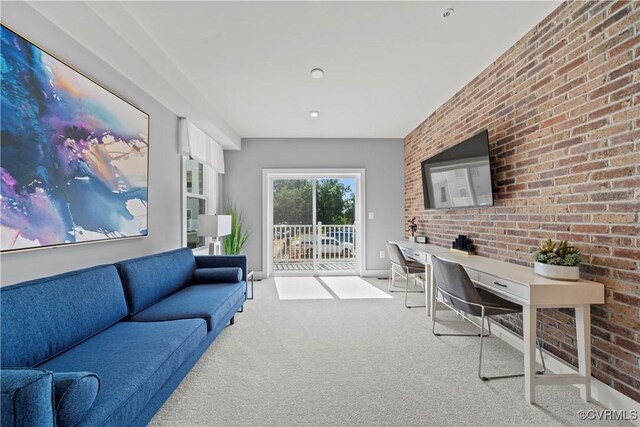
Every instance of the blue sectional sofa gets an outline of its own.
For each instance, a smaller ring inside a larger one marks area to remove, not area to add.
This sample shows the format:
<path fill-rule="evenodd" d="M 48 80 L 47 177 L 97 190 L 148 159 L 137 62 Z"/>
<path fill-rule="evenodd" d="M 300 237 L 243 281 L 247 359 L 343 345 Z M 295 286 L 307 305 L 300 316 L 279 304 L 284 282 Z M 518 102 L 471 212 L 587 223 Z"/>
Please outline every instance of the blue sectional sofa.
<path fill-rule="evenodd" d="M 246 301 L 246 256 L 194 256 L 189 248 L 128 260 L 112 265 L 104 265 L 0 288 L 1 356 L 0 386 L 2 390 L 1 426 L 112 426 L 145 425 L 152 417 L 224 327 L 234 322 L 234 316 Z"/>

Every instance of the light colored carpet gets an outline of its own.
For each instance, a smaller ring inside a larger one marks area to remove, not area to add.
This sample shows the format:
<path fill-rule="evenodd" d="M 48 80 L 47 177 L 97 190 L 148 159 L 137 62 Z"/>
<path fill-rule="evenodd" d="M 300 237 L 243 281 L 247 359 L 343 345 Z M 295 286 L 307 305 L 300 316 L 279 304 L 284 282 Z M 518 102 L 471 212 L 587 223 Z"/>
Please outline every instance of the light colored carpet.
<path fill-rule="evenodd" d="M 353 425 L 362 426 L 392 425 L 397 426 L 513 426 L 596 425 L 600 423 L 580 421 L 575 414 L 581 409 L 604 409 L 597 404 L 581 402 L 578 390 L 571 386 L 538 387 L 536 406 L 525 403 L 523 378 L 482 382 L 476 377 L 478 340 L 471 337 L 436 337 L 431 334 L 431 321 L 424 316 L 424 309 L 406 309 L 403 305 L 403 294 L 394 294 L 394 299 L 340 299 L 327 287 L 333 299 L 280 300 L 273 278 L 255 283 L 255 299 L 245 304 L 245 312 L 236 315 L 236 324 L 224 330 L 153 419 L 152 426 L 245 426 Z M 518 373 L 523 369 L 522 354 L 497 338 L 488 338 L 485 344 L 486 374 Z M 442 328 L 457 332 L 474 330 L 451 313 L 442 312 Z M 371 279 L 370 283 L 386 291 L 386 281 Z M 410 294 L 413 303 L 424 301 L 423 294 Z M 613 426 L 630 424 L 608 421 L 599 425 Z"/>

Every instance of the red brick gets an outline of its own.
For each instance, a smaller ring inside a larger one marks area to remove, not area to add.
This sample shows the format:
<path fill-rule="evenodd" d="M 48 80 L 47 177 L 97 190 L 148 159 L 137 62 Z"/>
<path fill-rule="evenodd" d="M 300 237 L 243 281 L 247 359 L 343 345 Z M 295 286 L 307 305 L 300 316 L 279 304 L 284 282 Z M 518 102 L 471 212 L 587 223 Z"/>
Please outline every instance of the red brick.
<path fill-rule="evenodd" d="M 618 214 L 609 213 L 605 214 L 593 214 L 593 222 L 603 223 L 620 224 L 629 223 L 633 223 L 636 218 L 636 214 Z"/>
<path fill-rule="evenodd" d="M 597 89 L 590 93 L 589 98 L 591 101 L 601 96 L 609 94 L 627 85 L 632 82 L 633 77 L 629 75 L 617 80 L 616 80 Z"/>
<path fill-rule="evenodd" d="M 611 227 L 611 232 L 614 234 L 629 235 L 640 236 L 640 225 L 622 226 L 616 225 Z"/>
<path fill-rule="evenodd" d="M 635 268 L 635 263 L 633 260 L 614 258 L 595 256 L 593 256 L 591 262 L 595 265 L 599 265 L 617 269 L 631 270 Z"/>
<path fill-rule="evenodd" d="M 597 161 L 593 161 L 589 162 L 581 163 L 571 168 L 571 173 L 577 173 L 594 170 L 603 169 L 607 167 L 607 161 L 603 160 L 599 160 Z"/>
<path fill-rule="evenodd" d="M 596 233 L 601 234 L 609 232 L 609 225 L 581 224 L 570 225 L 570 231 L 577 233 Z"/>
<path fill-rule="evenodd" d="M 619 345 L 619 346 L 637 354 L 640 353 L 640 343 L 632 341 L 628 339 L 620 337 L 616 337 L 615 339 L 615 343 Z"/>
<path fill-rule="evenodd" d="M 630 166 L 629 167 L 625 167 L 614 169 L 609 169 L 592 173 L 590 176 L 590 181 L 605 180 L 609 180 L 617 178 L 626 177 L 630 176 L 635 172 L 634 167 Z"/>
<path fill-rule="evenodd" d="M 593 112 L 588 115 L 588 120 L 596 119 L 600 117 L 609 115 L 614 112 L 618 111 L 625 108 L 629 105 L 629 101 L 623 101 L 600 109 Z"/>
<path fill-rule="evenodd" d="M 640 61 L 633 61 L 613 71 L 608 74 L 608 80 L 614 80 L 626 74 L 629 74 L 636 70 L 640 68 Z"/>
<path fill-rule="evenodd" d="M 623 18 L 629 14 L 631 7 L 627 7 L 621 10 L 620 10 L 590 31 L 589 36 L 593 37 L 598 34 L 617 21 Z M 601 7 L 606 7 L 606 3 L 602 1 Z"/>
<path fill-rule="evenodd" d="M 640 35 L 639 35 L 634 38 L 629 40 L 613 49 L 609 51 L 608 55 L 611 58 L 632 49 L 635 46 L 640 43 Z"/>
<path fill-rule="evenodd" d="M 560 68 L 556 71 L 556 76 L 561 76 L 565 74 L 569 71 L 579 66 L 584 63 L 587 59 L 587 55 L 584 55 L 572 61 Z"/>
<path fill-rule="evenodd" d="M 608 191 L 606 192 L 590 194 L 589 199 L 595 202 L 607 201 L 611 201 L 628 200 L 633 197 L 633 191 Z"/>
<path fill-rule="evenodd" d="M 572 130 L 572 135 L 578 135 L 590 132 L 605 126 L 610 122 L 606 118 L 602 118 L 602 119 L 595 121 L 588 122 L 584 125 L 576 128 Z"/>
<path fill-rule="evenodd" d="M 632 249 L 614 248 L 613 251 L 613 255 L 616 256 L 633 260 L 640 261 L 640 249 Z M 640 298 L 638 300 L 640 303 Z M 637 305 L 640 307 L 640 304 Z"/>
<path fill-rule="evenodd" d="M 640 92 L 640 83 L 635 83 L 615 92 L 610 95 L 610 101 L 613 102 L 624 99 Z"/>

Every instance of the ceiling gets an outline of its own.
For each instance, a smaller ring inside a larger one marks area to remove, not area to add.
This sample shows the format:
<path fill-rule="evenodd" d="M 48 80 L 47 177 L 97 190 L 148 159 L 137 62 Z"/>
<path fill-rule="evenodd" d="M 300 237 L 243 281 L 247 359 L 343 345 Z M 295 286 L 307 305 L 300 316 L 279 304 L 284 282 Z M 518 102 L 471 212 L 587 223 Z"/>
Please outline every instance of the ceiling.
<path fill-rule="evenodd" d="M 208 1 L 111 1 L 107 2 L 28 2 L 38 11 L 178 115 L 189 117 L 228 149 L 238 149 L 242 137 L 316 137 L 403 138 L 432 112 L 490 64 L 561 3 L 557 1 L 447 1 L 443 2 L 359 1 L 242 1 L 230 2 Z M 314 67 L 325 69 L 324 79 L 312 79 L 309 72 Z M 455 10 L 447 20 L 440 16 L 449 6 Z M 320 111 L 320 117 L 310 118 L 310 110 Z"/>

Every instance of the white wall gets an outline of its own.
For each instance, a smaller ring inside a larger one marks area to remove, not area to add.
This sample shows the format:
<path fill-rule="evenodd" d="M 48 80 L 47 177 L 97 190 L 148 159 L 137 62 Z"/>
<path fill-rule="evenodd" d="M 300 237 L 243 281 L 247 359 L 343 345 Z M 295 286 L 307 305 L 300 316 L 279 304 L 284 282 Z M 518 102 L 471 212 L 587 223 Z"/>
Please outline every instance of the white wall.
<path fill-rule="evenodd" d="M 177 150 L 177 117 L 89 51 L 80 45 L 23 2 L 2 2 L 2 22 L 12 29 L 114 92 L 136 105 L 150 115 L 150 136 L 149 233 L 148 237 L 41 249 L 5 254 L 0 257 L 0 282 L 2 286 L 22 281 L 95 265 L 172 249 L 180 246 L 181 238 L 181 162 Z"/>
<path fill-rule="evenodd" d="M 362 168 L 366 169 L 365 212 L 374 212 L 374 220 L 366 220 L 366 270 L 388 270 L 388 260 L 379 258 L 379 251 L 386 251 L 385 242 L 390 239 L 402 239 L 404 235 L 404 192 L 403 139 L 292 139 L 250 138 L 242 140 L 242 151 L 225 151 L 225 163 L 224 190 L 225 198 L 236 203 L 241 210 L 252 233 L 245 247 L 251 269 L 258 271 L 267 270 L 262 264 L 262 169 L 269 168 Z"/>

